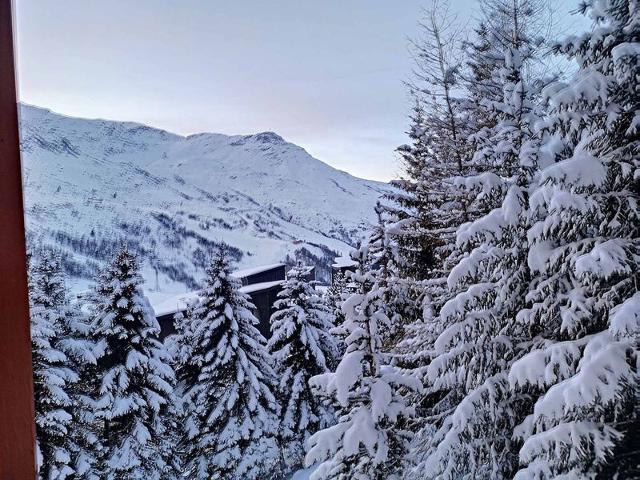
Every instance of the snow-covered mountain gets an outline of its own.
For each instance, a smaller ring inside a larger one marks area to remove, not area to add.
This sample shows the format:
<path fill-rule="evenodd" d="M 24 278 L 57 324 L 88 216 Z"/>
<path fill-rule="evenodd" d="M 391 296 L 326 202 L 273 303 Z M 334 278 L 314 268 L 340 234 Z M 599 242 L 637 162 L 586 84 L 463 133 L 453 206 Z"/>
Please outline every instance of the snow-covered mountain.
<path fill-rule="evenodd" d="M 232 246 L 240 266 L 245 267 L 300 258 L 320 265 L 320 275 L 326 275 L 326 268 L 335 254 L 347 252 L 373 221 L 375 201 L 391 187 L 382 183 L 360 179 L 335 169 L 312 157 L 303 149 L 270 132 L 239 136 L 205 133 L 185 137 L 134 123 L 64 117 L 44 109 L 22 105 L 21 110 L 21 141 L 23 160 L 27 229 L 30 245 L 49 244 L 60 248 L 74 287 L 80 290 L 117 244 L 126 242 L 143 255 L 147 291 L 159 294 L 174 293 L 194 288 L 202 276 L 207 253 L 216 243 L 224 242 Z"/>

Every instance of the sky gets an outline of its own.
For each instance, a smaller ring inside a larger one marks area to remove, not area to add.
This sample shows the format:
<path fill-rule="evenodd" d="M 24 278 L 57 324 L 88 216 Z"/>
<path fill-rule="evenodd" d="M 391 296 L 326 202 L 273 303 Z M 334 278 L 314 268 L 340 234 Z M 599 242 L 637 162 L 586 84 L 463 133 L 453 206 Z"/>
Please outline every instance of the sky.
<path fill-rule="evenodd" d="M 394 148 L 407 141 L 408 115 L 411 107 L 404 81 L 410 79 L 414 65 L 409 52 L 409 39 L 419 35 L 418 22 L 426 0 L 170 0 L 15 0 L 19 100 L 72 116 L 135 121 L 182 134 L 209 132 L 242 135 L 271 130 L 305 149 L 315 157 L 335 167 L 361 177 L 385 181 L 399 176 L 401 169 Z M 458 13 L 461 21 L 471 23 L 478 12 L 473 0 L 451 0 L 452 10 Z M 558 0 L 562 14 L 575 4 L 575 0 Z M 562 22 L 565 30 L 572 28 L 577 20 L 570 18 Z"/>

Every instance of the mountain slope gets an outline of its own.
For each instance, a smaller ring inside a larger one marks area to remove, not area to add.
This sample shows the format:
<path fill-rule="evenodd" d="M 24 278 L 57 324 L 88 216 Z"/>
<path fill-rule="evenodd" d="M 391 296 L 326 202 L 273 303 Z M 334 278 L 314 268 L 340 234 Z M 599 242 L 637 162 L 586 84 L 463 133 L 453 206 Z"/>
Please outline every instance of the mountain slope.
<path fill-rule="evenodd" d="M 335 253 L 343 253 L 356 243 L 373 220 L 373 207 L 379 196 L 390 189 L 389 185 L 357 178 L 335 169 L 312 157 L 303 149 L 270 132 L 244 136 L 230 136 L 206 133 L 185 137 L 134 123 L 82 119 L 63 116 L 35 107 L 23 105 L 21 109 L 21 135 L 28 239 L 32 246 L 47 244 L 55 246 L 63 252 L 66 267 L 77 289 L 83 288 L 87 280 L 118 244 L 126 243 L 140 252 L 145 260 L 144 272 L 147 290 L 160 294 L 181 292 L 195 287 L 202 276 L 208 250 L 221 241 L 231 246 L 241 267 L 297 259 L 318 263 L 321 276 L 326 276 L 326 269 Z"/>

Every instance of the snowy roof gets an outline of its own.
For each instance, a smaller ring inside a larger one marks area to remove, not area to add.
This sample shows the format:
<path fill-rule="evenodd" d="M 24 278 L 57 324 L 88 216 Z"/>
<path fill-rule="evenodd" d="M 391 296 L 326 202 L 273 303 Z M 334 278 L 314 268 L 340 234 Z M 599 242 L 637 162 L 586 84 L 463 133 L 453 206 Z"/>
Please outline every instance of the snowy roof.
<path fill-rule="evenodd" d="M 170 314 L 174 314 L 187 308 L 188 304 L 198 299 L 200 291 L 195 291 L 193 292 L 183 293 L 169 298 L 153 306 L 156 316 L 158 317 Z"/>
<path fill-rule="evenodd" d="M 344 256 L 335 258 L 334 262 L 331 266 L 335 268 L 340 268 L 356 266 L 357 263 L 349 257 Z"/>
<path fill-rule="evenodd" d="M 200 291 L 194 291 L 192 292 L 184 293 L 173 296 L 153 306 L 157 317 L 173 314 L 186 309 L 190 303 L 198 300 Z M 284 280 L 276 280 L 278 281 L 265 282 L 248 285 L 240 288 L 239 290 L 246 294 L 254 293 L 262 290 L 266 290 L 282 284 Z"/>
<path fill-rule="evenodd" d="M 242 292 L 248 294 L 263 290 L 269 289 L 278 285 L 282 284 L 285 280 L 277 280 L 275 281 L 258 283 L 245 286 L 239 289 Z"/>
<path fill-rule="evenodd" d="M 239 279 L 267 271 L 284 266 L 284 263 L 277 263 L 273 264 L 265 265 L 245 269 L 241 270 L 238 270 L 232 273 L 232 276 Z"/>

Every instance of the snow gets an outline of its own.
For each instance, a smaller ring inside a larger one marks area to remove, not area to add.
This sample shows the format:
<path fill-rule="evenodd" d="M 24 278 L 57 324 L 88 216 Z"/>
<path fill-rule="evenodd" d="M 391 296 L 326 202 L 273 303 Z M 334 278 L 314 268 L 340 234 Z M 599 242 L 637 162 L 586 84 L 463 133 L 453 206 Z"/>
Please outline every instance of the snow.
<path fill-rule="evenodd" d="M 198 300 L 202 294 L 199 290 L 176 295 L 175 295 L 157 302 L 153 306 L 156 317 L 172 314 L 185 310 L 192 303 Z M 239 290 L 244 293 L 248 294 L 257 292 L 262 290 L 266 290 L 282 284 L 285 280 L 275 280 L 277 281 L 266 282 L 262 282 L 241 287 Z"/>
<path fill-rule="evenodd" d="M 547 393 L 537 402 L 534 408 L 534 415 L 540 422 L 545 423 L 561 419 L 572 411 L 579 410 L 587 411 L 594 408 L 601 410 L 609 406 L 619 398 L 621 386 L 634 376 L 627 362 L 626 345 L 619 343 L 611 343 L 608 338 L 596 336 L 588 343 L 576 375 L 551 387 Z"/>
<path fill-rule="evenodd" d="M 292 477 L 291 476 L 291 480 L 310 480 L 312 474 L 316 471 L 317 467 L 318 466 L 313 466 L 305 469 L 301 469 L 294 473 Z"/>
<path fill-rule="evenodd" d="M 258 267 L 249 268 L 235 271 L 231 274 L 236 278 L 241 279 L 253 275 L 274 269 L 280 267 L 285 266 L 285 263 L 273 263 L 275 264 L 256 266 Z"/>
<path fill-rule="evenodd" d="M 320 375 L 311 380 L 315 385 L 323 385 L 328 392 L 335 392 L 336 399 L 343 407 L 348 405 L 350 388 L 359 380 L 362 374 L 362 362 L 364 355 L 362 351 L 355 351 L 344 355 L 334 374 L 326 375 Z"/>
<path fill-rule="evenodd" d="M 618 45 L 614 47 L 611 51 L 612 58 L 617 62 L 621 58 L 627 56 L 640 56 L 640 42 L 626 42 Z"/>
<path fill-rule="evenodd" d="M 553 244 L 548 241 L 538 241 L 537 243 L 533 243 L 529 249 L 527 260 L 529 268 L 534 272 L 541 272 L 545 267 L 548 260 L 553 252 Z"/>
<path fill-rule="evenodd" d="M 633 248 L 629 243 L 621 239 L 611 239 L 604 242 L 595 244 L 590 252 L 577 257 L 575 261 L 575 271 L 578 276 L 590 274 L 598 276 L 599 278 L 608 279 L 614 274 L 623 274 L 630 273 L 630 267 L 627 262 L 628 255 L 625 247 Z"/>
<path fill-rule="evenodd" d="M 612 311 L 610 323 L 610 330 L 614 336 L 636 338 L 640 333 L 640 292 L 637 292 L 621 304 L 615 307 Z"/>
<path fill-rule="evenodd" d="M 371 414 L 374 420 L 381 420 L 388 411 L 388 409 L 393 400 L 393 394 L 391 386 L 387 382 L 382 379 L 376 379 L 371 387 Z"/>
<path fill-rule="evenodd" d="M 604 458 L 604 452 L 608 452 L 614 445 L 613 440 L 617 439 L 618 433 L 610 427 L 606 427 L 601 431 L 591 422 L 572 421 L 556 426 L 549 430 L 535 434 L 526 440 L 520 451 L 520 458 L 523 463 L 532 462 L 537 458 L 555 454 L 563 448 L 569 447 L 581 450 L 581 441 L 586 438 L 594 445 L 598 459 Z M 514 479 L 521 480 L 536 478 L 547 478 L 529 475 L 530 471 L 536 468 L 535 461 L 525 469 L 519 472 Z M 582 474 L 580 476 L 564 478 L 585 478 Z"/>
<path fill-rule="evenodd" d="M 327 268 L 333 255 L 345 255 L 375 220 L 373 208 L 380 195 L 393 190 L 388 184 L 360 179 L 335 169 L 312 157 L 303 149 L 270 133 L 231 136 L 208 133 L 186 137 L 133 123 L 66 117 L 41 108 L 22 105 L 20 111 L 27 231 L 38 234 L 29 239 L 61 248 L 85 274 L 70 279 L 70 287 L 75 291 L 85 289 L 91 276 L 103 263 L 105 254 L 122 242 L 141 247 L 148 253 L 142 266 L 146 293 L 155 303 L 194 288 L 204 276 L 204 262 L 197 262 L 193 253 L 208 254 L 213 243 L 223 241 L 235 248 L 241 256 L 239 268 L 252 270 L 266 264 L 276 264 L 304 249 L 324 260 Z"/>
<path fill-rule="evenodd" d="M 591 102 L 599 101 L 603 103 L 606 102 L 608 85 L 606 76 L 599 72 L 591 71 L 581 77 L 576 81 L 570 85 L 566 86 L 553 94 L 549 100 L 551 105 L 555 107 L 561 107 L 567 105 L 572 105 L 584 100 Z"/>
<path fill-rule="evenodd" d="M 413 147 L 422 168 L 410 168 L 395 214 L 377 204 L 378 223 L 368 243 L 346 256 L 373 218 L 372 203 L 387 187 L 333 170 L 271 131 L 245 136 L 202 134 L 184 137 L 135 124 L 66 118 L 32 107 L 22 107 L 29 241 L 56 245 L 75 262 L 74 289 L 84 288 L 90 271 L 109 256 L 112 243 L 125 241 L 145 252 L 144 276 L 158 316 L 189 310 L 166 349 L 154 339 L 159 327 L 138 280 L 102 279 L 91 314 L 97 345 L 88 349 L 71 334 L 54 343 L 57 325 L 42 301 L 32 305 L 35 377 L 48 388 L 35 407 L 47 406 L 48 397 L 61 404 L 36 417 L 38 427 L 54 421 L 65 434 L 76 416 L 65 411 L 75 393 L 64 388 L 97 368 L 68 370 L 63 366 L 79 358 L 100 367 L 100 377 L 85 383 L 97 392 L 89 405 L 99 421 L 144 414 L 171 421 L 171 391 L 176 392 L 180 445 L 194 452 L 183 478 L 278 478 L 281 459 L 294 471 L 302 461 L 305 440 L 307 468 L 288 475 L 289 480 L 319 480 L 329 478 L 512 478 L 579 478 L 592 478 L 601 467 L 618 469 L 618 448 L 637 400 L 640 323 L 640 295 L 637 283 L 637 192 L 632 181 L 640 176 L 635 148 L 640 117 L 634 92 L 640 44 L 624 30 L 611 14 L 611 0 L 593 0 L 592 14 L 611 17 L 598 20 L 594 34 L 574 38 L 563 47 L 577 59 L 579 71 L 570 84 L 552 84 L 542 93 L 523 82 L 529 47 L 498 50 L 490 81 L 500 86 L 495 98 L 475 98 L 488 118 L 471 113 L 464 125 L 488 124 L 470 135 L 463 127 L 466 165 L 449 171 L 453 143 L 434 122 L 441 113 L 416 110 L 414 146 L 401 149 L 406 161 Z M 343 280 L 327 291 L 330 311 L 342 315 L 331 324 L 329 309 L 305 280 L 305 269 L 292 267 L 286 279 L 241 286 L 240 279 L 289 264 L 300 251 L 338 269 L 358 266 L 345 288 Z M 153 424 L 128 424 L 125 437 L 105 457 L 114 470 L 139 469 L 149 458 L 137 451 L 157 438 Z M 246 294 L 281 287 L 268 343 L 258 331 Z M 218 259 L 203 290 L 197 290 L 204 264 L 221 239 L 230 245 Z M 68 465 L 72 450 L 51 452 L 40 435 L 38 453 Z M 115 351 L 129 352 L 113 365 L 98 360 Z M 128 325 L 141 312 L 142 327 L 129 339 Z M 175 362 L 180 384 L 175 388 L 169 357 Z M 232 257 L 240 259 L 242 270 L 232 272 Z M 425 252 L 433 262 L 412 261 Z M 136 291 L 122 299 L 130 284 Z"/>
<path fill-rule="evenodd" d="M 268 282 L 263 282 L 249 285 L 242 287 L 239 290 L 242 292 L 247 294 L 269 289 L 279 285 L 283 284 L 284 280 L 278 280 L 274 281 Z"/>
<path fill-rule="evenodd" d="M 171 297 L 155 305 L 154 309 L 156 317 L 172 314 L 185 310 L 191 303 L 199 299 L 200 292 L 197 291 L 181 294 Z"/>
<path fill-rule="evenodd" d="M 579 187 L 599 186 L 605 181 L 606 175 L 606 170 L 601 161 L 588 152 L 589 137 L 577 147 L 572 157 L 547 167 L 542 173 L 542 182 L 550 179 Z"/>
<path fill-rule="evenodd" d="M 543 349 L 534 350 L 515 362 L 511 367 L 509 374 L 509 381 L 512 387 L 531 384 L 540 387 L 548 386 L 565 379 L 574 374 L 581 352 L 581 348 L 588 339 L 588 337 L 580 341 L 569 341 L 552 344 Z"/>
<path fill-rule="evenodd" d="M 334 262 L 331 267 L 337 268 L 341 268 L 352 267 L 356 265 L 356 262 L 349 257 L 347 256 L 343 256 L 335 258 Z"/>

